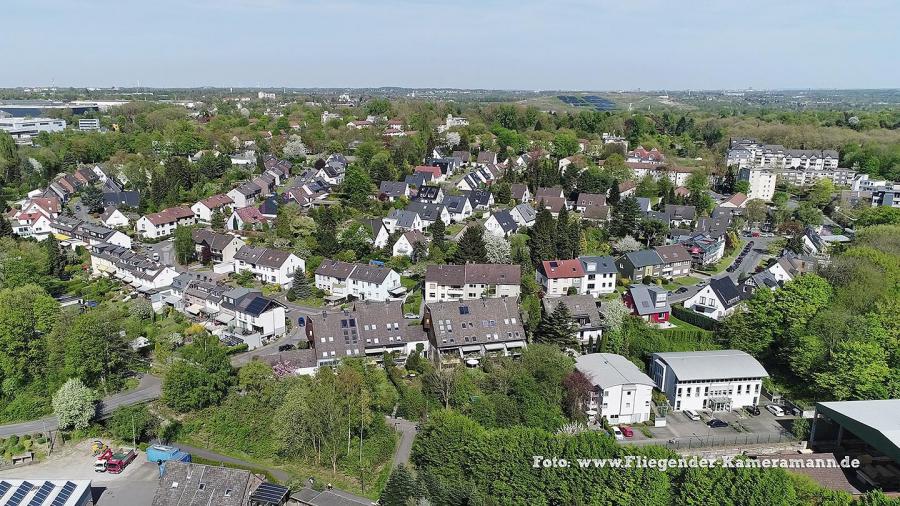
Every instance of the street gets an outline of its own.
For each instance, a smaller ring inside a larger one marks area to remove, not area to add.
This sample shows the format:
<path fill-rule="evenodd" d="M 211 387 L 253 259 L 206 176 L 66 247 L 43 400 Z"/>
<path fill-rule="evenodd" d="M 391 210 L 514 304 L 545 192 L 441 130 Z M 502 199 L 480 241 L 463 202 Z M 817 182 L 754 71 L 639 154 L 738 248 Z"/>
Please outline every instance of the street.
<path fill-rule="evenodd" d="M 390 416 L 386 416 L 387 423 L 400 433 L 400 439 L 395 450 L 393 461 L 393 466 L 395 467 L 400 464 L 409 465 L 412 447 L 417 431 L 416 426 L 416 422 L 407 420 L 402 418 L 395 418 Z"/>

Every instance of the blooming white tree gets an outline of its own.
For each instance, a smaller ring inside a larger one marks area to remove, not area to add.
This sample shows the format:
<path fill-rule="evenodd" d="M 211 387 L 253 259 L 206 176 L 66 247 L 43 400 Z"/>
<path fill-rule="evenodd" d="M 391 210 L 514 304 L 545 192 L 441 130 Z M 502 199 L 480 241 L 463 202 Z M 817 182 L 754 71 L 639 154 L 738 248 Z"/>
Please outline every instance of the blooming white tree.
<path fill-rule="evenodd" d="M 483 236 L 487 255 L 488 262 L 494 264 L 507 264 L 511 262 L 510 249 L 510 244 L 506 239 L 486 232 Z"/>
<path fill-rule="evenodd" d="M 642 247 L 641 243 L 632 236 L 628 235 L 614 242 L 613 245 L 614 249 L 619 252 L 624 253 L 636 251 L 640 250 Z"/>
<path fill-rule="evenodd" d="M 461 140 L 461 135 L 457 132 L 446 132 L 446 141 L 449 146 L 454 147 L 460 144 Z"/>
<path fill-rule="evenodd" d="M 308 152 L 299 135 L 292 134 L 289 138 L 283 149 L 283 155 L 288 158 L 298 158 L 307 155 Z"/>
<path fill-rule="evenodd" d="M 625 319 L 631 312 L 619 298 L 615 298 L 608 301 L 604 300 L 601 304 L 600 310 L 610 330 L 616 332 L 620 330 Z"/>
<path fill-rule="evenodd" d="M 53 395 L 52 402 L 53 409 L 58 421 L 59 429 L 86 429 L 95 414 L 94 402 L 96 397 L 93 390 L 85 386 L 80 379 L 71 378 Z"/>

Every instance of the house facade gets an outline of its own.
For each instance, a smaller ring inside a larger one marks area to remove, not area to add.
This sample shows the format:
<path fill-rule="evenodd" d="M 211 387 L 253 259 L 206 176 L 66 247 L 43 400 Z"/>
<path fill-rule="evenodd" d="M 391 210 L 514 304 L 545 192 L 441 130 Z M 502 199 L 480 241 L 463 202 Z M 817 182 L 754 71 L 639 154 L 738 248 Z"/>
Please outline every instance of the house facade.
<path fill-rule="evenodd" d="M 256 278 L 265 283 L 281 285 L 286 288 L 292 285 L 295 270 L 305 271 L 305 261 L 289 252 L 270 248 L 257 248 L 244 245 L 239 248 L 233 257 L 234 263 L 234 273 L 239 273 L 246 270 L 252 273 Z"/>
<path fill-rule="evenodd" d="M 425 276 L 425 302 L 452 301 L 502 297 L 516 297 L 520 296 L 521 269 L 520 265 L 488 264 L 468 264 L 464 265 L 427 265 Z"/>
<path fill-rule="evenodd" d="M 350 297 L 361 300 L 385 301 L 395 297 L 402 289 L 399 274 L 389 268 L 374 265 L 352 264 L 340 261 L 325 259 L 315 271 L 315 287 L 330 293 L 331 298 L 337 300 Z"/>
<path fill-rule="evenodd" d="M 180 226 L 189 226 L 196 223 L 194 212 L 190 208 L 183 206 L 179 206 L 143 216 L 136 221 L 136 231 L 139 236 L 148 239 L 156 239 L 166 237 L 172 234 Z"/>
<path fill-rule="evenodd" d="M 747 353 L 737 350 L 716 350 L 709 351 L 654 353 L 651 358 L 649 366 L 650 376 L 656 385 L 666 396 L 670 405 L 677 411 L 689 410 L 728 411 L 748 406 L 754 406 L 759 404 L 763 378 L 769 376 L 760 363 Z"/>
<path fill-rule="evenodd" d="M 609 424 L 630 424 L 646 422 L 650 420 L 652 393 L 655 385 L 652 379 L 626 358 L 620 355 L 607 353 L 593 353 L 577 357 L 574 367 L 587 378 L 593 387 L 584 408 L 589 414 L 589 423 L 599 423 L 601 418 L 605 418 Z"/>
<path fill-rule="evenodd" d="M 502 298 L 485 298 L 480 300 L 426 303 L 423 321 L 423 327 L 429 339 L 429 358 L 438 365 L 452 365 L 473 360 L 478 361 L 487 356 L 517 356 L 526 346 L 526 336 L 519 311 L 517 298 L 506 297 Z"/>

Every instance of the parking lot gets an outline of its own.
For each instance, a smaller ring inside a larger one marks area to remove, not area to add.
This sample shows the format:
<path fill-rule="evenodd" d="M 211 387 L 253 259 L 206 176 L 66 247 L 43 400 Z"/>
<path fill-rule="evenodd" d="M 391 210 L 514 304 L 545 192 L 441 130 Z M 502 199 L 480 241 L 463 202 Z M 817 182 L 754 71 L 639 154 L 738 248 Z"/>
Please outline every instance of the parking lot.
<path fill-rule="evenodd" d="M 759 415 L 753 416 L 743 410 L 713 413 L 709 412 L 699 412 L 701 420 L 697 421 L 691 420 L 682 412 L 673 412 L 668 414 L 666 418 L 667 427 L 651 428 L 656 439 L 694 440 L 698 442 L 712 440 L 719 438 L 751 441 L 757 439 L 761 441 L 771 441 L 788 435 L 787 430 L 793 417 L 776 417 L 762 406 Z M 719 419 L 728 424 L 728 427 L 713 428 L 706 423 L 713 418 Z"/>
<path fill-rule="evenodd" d="M 151 504 L 159 476 L 158 465 L 147 461 L 145 452 L 139 452 L 136 458 L 121 474 L 99 473 L 94 471 L 95 458 L 90 451 L 91 441 L 87 440 L 75 444 L 69 443 L 42 462 L 8 470 L 0 471 L 0 477 L 16 479 L 91 480 L 95 505 L 100 506 L 108 506 L 128 504 Z"/>

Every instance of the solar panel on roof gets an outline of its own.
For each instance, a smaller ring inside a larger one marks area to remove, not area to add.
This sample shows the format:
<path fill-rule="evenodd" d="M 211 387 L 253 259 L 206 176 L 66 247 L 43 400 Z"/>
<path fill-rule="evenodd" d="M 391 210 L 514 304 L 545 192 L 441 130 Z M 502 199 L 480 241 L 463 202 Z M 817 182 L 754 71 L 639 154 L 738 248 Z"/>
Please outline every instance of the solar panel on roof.
<path fill-rule="evenodd" d="M 290 490 L 285 487 L 265 482 L 260 484 L 250 497 L 251 502 L 281 505 Z"/>
<path fill-rule="evenodd" d="M 19 506 L 24 499 L 27 494 L 32 490 L 34 486 L 29 481 L 24 481 L 16 490 L 13 495 L 10 499 L 6 504 L 6 506 Z"/>
<path fill-rule="evenodd" d="M 46 481 L 39 489 L 36 494 L 28 504 L 28 506 L 38 506 L 42 505 L 49 495 L 51 491 L 56 487 L 51 481 Z"/>
<path fill-rule="evenodd" d="M 77 487 L 77 485 L 71 482 L 67 481 L 63 488 L 57 496 L 53 501 L 50 506 L 63 506 L 68 500 L 71 496 L 74 491 Z"/>
<path fill-rule="evenodd" d="M 3 482 L 0 482 L 0 497 L 1 497 L 6 494 L 11 487 L 11 484 L 5 481 L 1 481 Z"/>

